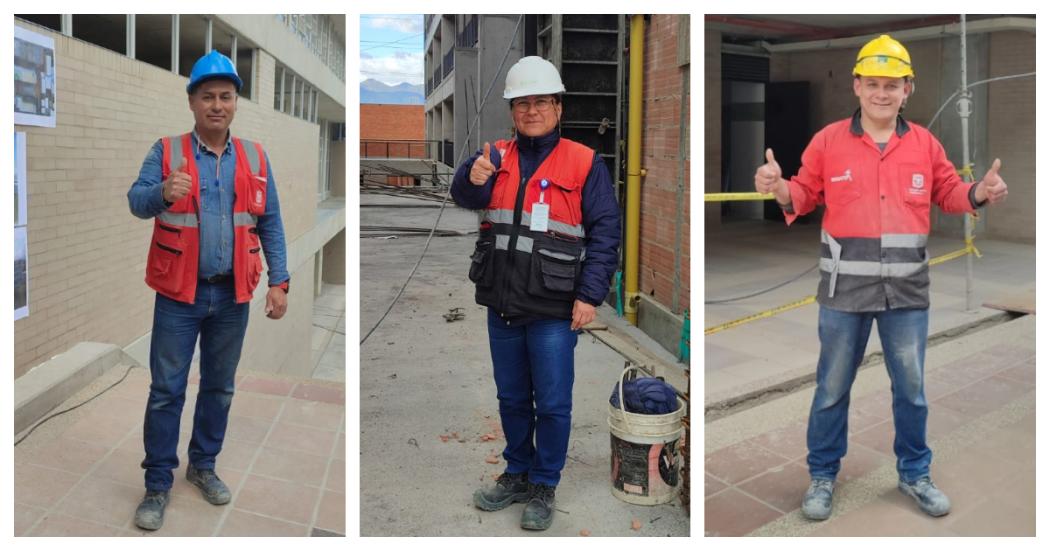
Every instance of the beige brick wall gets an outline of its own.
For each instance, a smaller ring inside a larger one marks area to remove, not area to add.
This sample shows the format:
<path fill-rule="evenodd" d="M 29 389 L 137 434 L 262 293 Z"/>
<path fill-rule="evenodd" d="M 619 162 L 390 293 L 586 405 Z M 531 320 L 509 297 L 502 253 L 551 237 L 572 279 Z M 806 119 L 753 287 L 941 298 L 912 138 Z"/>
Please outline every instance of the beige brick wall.
<path fill-rule="evenodd" d="M 154 294 L 144 283 L 144 267 L 153 222 L 136 219 L 129 211 L 126 195 L 152 143 L 159 137 L 190 131 L 194 122 L 185 95 L 186 78 L 99 47 L 27 24 L 34 31 L 50 34 L 56 41 L 58 128 L 15 127 L 27 133 L 28 191 L 29 316 L 15 323 L 15 377 L 80 341 L 100 341 L 125 346 L 150 330 Z M 274 58 L 260 51 L 257 80 L 259 104 L 240 98 L 233 130 L 236 135 L 262 142 L 269 153 L 276 177 L 288 243 L 313 226 L 316 194 L 318 126 L 272 111 Z M 308 357 L 309 341 L 304 342 Z"/>

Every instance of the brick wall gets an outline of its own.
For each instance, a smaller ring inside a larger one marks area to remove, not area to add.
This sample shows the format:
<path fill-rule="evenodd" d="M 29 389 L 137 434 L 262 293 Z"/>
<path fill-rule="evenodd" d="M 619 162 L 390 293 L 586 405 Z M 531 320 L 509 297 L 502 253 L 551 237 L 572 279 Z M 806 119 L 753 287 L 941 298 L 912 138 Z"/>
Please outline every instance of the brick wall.
<path fill-rule="evenodd" d="M 46 33 L 55 38 L 58 86 L 58 128 L 15 127 L 27 133 L 28 191 L 29 316 L 15 323 L 14 356 L 16 378 L 39 363 L 81 341 L 99 341 L 125 346 L 151 330 L 154 293 L 142 281 L 153 221 L 139 220 L 129 213 L 126 195 L 151 145 L 158 137 L 190 131 L 194 122 L 185 95 L 186 78 L 78 40 L 26 24 L 35 32 Z M 317 183 L 318 126 L 272 110 L 274 59 L 260 51 L 256 80 L 258 103 L 240 98 L 233 133 L 265 144 L 276 178 L 288 243 L 313 226 Z M 245 347 L 253 345 L 251 329 Z M 288 341 L 279 341 L 279 346 L 290 348 Z M 309 339 L 304 343 L 309 357 Z"/>
<path fill-rule="evenodd" d="M 360 122 L 361 140 L 424 140 L 424 105 L 360 104 Z"/>
<path fill-rule="evenodd" d="M 688 73 L 689 65 L 678 67 L 678 47 L 679 19 L 678 15 L 653 15 L 646 29 L 645 48 L 642 166 L 647 172 L 641 183 L 640 292 L 650 296 L 679 315 L 689 306 L 689 200 L 688 89 L 684 100 L 686 127 L 681 126 L 683 81 Z M 680 246 L 676 248 L 676 219 L 680 209 L 682 222 Z M 676 261 L 681 272 L 676 309 L 674 305 Z M 679 158 L 680 143 L 684 147 L 685 159 L 683 166 Z M 680 184 L 685 189 L 680 203 L 677 195 Z M 680 142 L 680 132 L 686 132 L 685 140 Z"/>

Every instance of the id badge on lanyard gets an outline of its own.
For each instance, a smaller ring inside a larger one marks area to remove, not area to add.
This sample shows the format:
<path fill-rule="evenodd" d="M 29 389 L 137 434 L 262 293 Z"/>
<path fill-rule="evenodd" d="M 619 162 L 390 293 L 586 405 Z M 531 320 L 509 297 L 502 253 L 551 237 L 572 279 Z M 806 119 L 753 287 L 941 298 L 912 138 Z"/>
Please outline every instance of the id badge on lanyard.
<path fill-rule="evenodd" d="M 545 190 L 549 187 L 549 181 L 543 178 L 539 183 L 540 189 L 539 202 L 532 204 L 531 214 L 530 231 L 545 232 L 548 230 L 549 215 L 549 205 L 544 203 Z"/>

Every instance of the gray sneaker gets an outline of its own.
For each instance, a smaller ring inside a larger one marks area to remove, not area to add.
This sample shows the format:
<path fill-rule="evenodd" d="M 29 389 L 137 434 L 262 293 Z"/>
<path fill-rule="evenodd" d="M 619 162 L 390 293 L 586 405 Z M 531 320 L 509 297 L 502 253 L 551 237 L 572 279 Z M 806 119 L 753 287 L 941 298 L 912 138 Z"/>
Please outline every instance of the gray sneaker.
<path fill-rule="evenodd" d="M 924 512 L 934 517 L 944 516 L 950 512 L 950 501 L 948 497 L 932 483 L 930 478 L 927 476 L 921 478 L 914 482 L 910 483 L 900 480 L 897 486 L 901 492 L 913 498 Z"/>
<path fill-rule="evenodd" d="M 140 528 L 147 530 L 156 530 L 162 527 L 163 522 L 164 510 L 169 500 L 169 493 L 166 491 L 146 491 L 145 495 L 137 509 L 135 515 L 135 524 Z"/>
<path fill-rule="evenodd" d="M 189 465 L 186 474 L 186 479 L 200 489 L 205 500 L 214 505 L 222 505 L 228 503 L 231 499 L 231 494 L 228 488 L 217 476 L 213 470 L 198 470 L 193 465 Z"/>
<path fill-rule="evenodd" d="M 834 489 L 834 480 L 822 479 L 817 478 L 812 480 L 810 485 L 803 499 L 801 510 L 804 516 L 811 520 L 824 520 L 830 517 L 832 505 L 832 497 Z"/>

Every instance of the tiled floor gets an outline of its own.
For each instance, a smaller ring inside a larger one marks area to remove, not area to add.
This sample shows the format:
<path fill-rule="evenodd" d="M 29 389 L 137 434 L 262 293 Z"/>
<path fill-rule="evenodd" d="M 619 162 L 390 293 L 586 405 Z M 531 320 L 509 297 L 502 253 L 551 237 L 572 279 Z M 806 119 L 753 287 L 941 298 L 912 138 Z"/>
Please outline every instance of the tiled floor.
<path fill-rule="evenodd" d="M 225 506 L 210 506 L 184 477 L 188 444 L 197 387 L 194 377 L 187 392 L 180 437 L 180 461 L 162 529 L 150 534 L 133 526 L 133 514 L 143 494 L 142 414 L 148 393 L 149 375 L 143 368 L 134 368 L 123 382 L 90 403 L 43 425 L 15 449 L 15 535 L 205 536 L 218 535 L 277 536 L 345 535 L 345 393 L 342 383 L 284 379 L 278 376 L 244 373 L 239 375 L 223 452 L 218 456 L 217 471 L 233 492 L 233 500 Z M 90 388 L 71 398 L 56 411 L 77 403 L 120 378 L 126 367 L 113 368 Z"/>
<path fill-rule="evenodd" d="M 934 452 L 931 477 L 952 498 L 952 513 L 937 520 L 927 516 L 897 490 L 889 385 L 882 367 L 857 376 L 868 384 L 851 405 L 849 445 L 835 489 L 835 503 L 831 519 L 818 523 L 804 520 L 798 507 L 809 482 L 805 443 L 806 405 L 812 396 L 812 388 L 781 400 L 794 400 L 795 418 L 767 422 L 768 429 L 736 439 L 724 439 L 705 450 L 705 534 L 709 536 L 768 535 L 884 536 L 899 535 L 992 535 L 1029 536 L 1035 535 L 1035 343 L 1018 334 L 1034 331 L 1034 320 L 1029 316 L 977 334 L 974 338 L 988 342 L 975 353 L 959 353 L 948 361 L 937 360 L 942 351 L 931 352 L 934 362 L 927 364 L 929 392 L 928 440 Z M 718 421 L 718 432 L 747 431 L 750 424 L 783 415 L 783 405 L 772 401 Z"/>
<path fill-rule="evenodd" d="M 321 295 L 315 297 L 312 318 L 311 363 L 313 367 L 312 378 L 345 383 L 345 320 L 345 286 L 325 283 Z"/>

